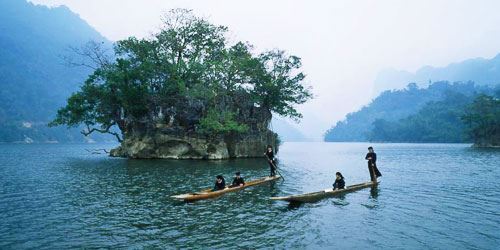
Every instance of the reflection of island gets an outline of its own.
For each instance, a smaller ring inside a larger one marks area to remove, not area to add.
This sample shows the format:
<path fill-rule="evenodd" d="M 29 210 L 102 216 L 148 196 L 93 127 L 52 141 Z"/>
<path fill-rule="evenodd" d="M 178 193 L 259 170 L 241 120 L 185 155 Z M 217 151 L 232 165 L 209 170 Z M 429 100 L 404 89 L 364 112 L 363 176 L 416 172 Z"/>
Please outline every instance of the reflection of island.
<path fill-rule="evenodd" d="M 226 38 L 227 27 L 212 25 L 204 19 L 196 17 L 188 10 L 174 10 L 164 17 L 164 27 L 150 39 L 138 39 L 133 37 L 116 43 L 114 59 L 107 57 L 99 44 L 91 43 L 80 50 L 80 54 L 89 55 L 96 66 L 96 70 L 85 82 L 81 89 L 70 97 L 66 107 L 60 109 L 52 125 L 86 125 L 85 135 L 96 132 L 113 134 L 122 145 L 111 152 L 112 156 L 140 158 L 218 159 L 262 156 L 262 151 L 267 144 L 278 145 L 277 135 L 268 128 L 273 113 L 296 119 L 302 117 L 293 105 L 305 103 L 311 96 L 310 90 L 302 85 L 305 75 L 299 72 L 301 61 L 298 57 L 286 55 L 283 51 L 275 50 L 253 55 L 251 45 L 241 42 L 230 45 Z"/>

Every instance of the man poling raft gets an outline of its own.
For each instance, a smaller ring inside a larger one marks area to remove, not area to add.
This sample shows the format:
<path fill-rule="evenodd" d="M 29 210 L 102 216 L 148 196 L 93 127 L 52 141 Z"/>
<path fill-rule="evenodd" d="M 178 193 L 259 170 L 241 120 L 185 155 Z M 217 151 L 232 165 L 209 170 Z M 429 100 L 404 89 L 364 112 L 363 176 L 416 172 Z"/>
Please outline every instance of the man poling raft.
<path fill-rule="evenodd" d="M 275 159 L 273 147 L 270 145 L 268 145 L 265 153 L 264 154 L 267 158 L 270 168 L 270 176 L 275 176 L 276 174 L 277 169 L 276 164 L 276 159 Z"/>
<path fill-rule="evenodd" d="M 382 175 L 378 169 L 376 165 L 377 157 L 376 153 L 374 151 L 372 146 L 368 147 L 368 151 L 369 151 L 365 157 L 366 160 L 368 160 L 368 168 L 370 173 L 371 181 L 376 181 L 378 177 L 381 177 Z"/>
<path fill-rule="evenodd" d="M 264 156 L 266 156 L 270 169 L 270 175 L 271 177 L 276 176 L 276 172 L 277 173 L 281 176 L 283 181 L 284 181 L 284 177 L 283 176 L 278 169 L 277 165 L 276 165 L 277 163 L 274 152 L 273 147 L 270 145 L 268 145 L 264 154 Z"/>
<path fill-rule="evenodd" d="M 340 172 L 336 172 L 336 179 L 333 188 L 322 191 L 315 192 L 303 194 L 279 197 L 271 197 L 270 200 L 279 200 L 291 202 L 315 202 L 321 199 L 331 197 L 337 195 L 355 191 L 361 189 L 370 187 L 374 187 L 378 185 L 377 177 L 381 175 L 376 166 L 376 155 L 373 151 L 372 147 L 369 148 L 370 151 L 365 159 L 369 161 L 369 168 L 371 180 L 372 181 L 363 183 L 347 186 L 345 186 L 345 182 L 344 178 Z"/>

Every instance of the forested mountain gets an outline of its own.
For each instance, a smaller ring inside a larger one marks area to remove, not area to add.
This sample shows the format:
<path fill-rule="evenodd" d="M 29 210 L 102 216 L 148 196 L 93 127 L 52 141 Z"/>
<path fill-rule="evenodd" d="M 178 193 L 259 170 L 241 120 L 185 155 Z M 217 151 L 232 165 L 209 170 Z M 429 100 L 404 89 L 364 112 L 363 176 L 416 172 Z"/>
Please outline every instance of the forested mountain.
<path fill-rule="evenodd" d="M 428 86 L 429 82 L 445 81 L 456 82 L 464 82 L 473 81 L 479 85 L 485 85 L 494 86 L 500 83 L 500 53 L 498 55 L 490 59 L 478 58 L 470 59 L 460 62 L 450 64 L 444 67 L 436 67 L 426 66 L 421 68 L 414 73 L 392 69 L 388 69 L 380 72 L 376 78 L 374 83 L 375 85 L 374 89 L 376 94 L 389 89 L 403 89 L 407 83 L 413 82 L 422 87 Z"/>
<path fill-rule="evenodd" d="M 406 89 L 385 91 L 376 98 L 368 105 L 356 112 L 348 114 L 345 120 L 339 122 L 325 133 L 325 141 L 366 141 L 370 140 L 387 141 L 444 142 L 459 142 L 464 141 L 463 132 L 463 126 L 460 115 L 463 111 L 465 106 L 471 103 L 475 96 L 480 93 L 493 94 L 497 90 L 491 86 L 477 85 L 471 82 L 461 83 L 436 82 L 425 88 L 418 88 L 416 84 L 409 84 Z"/>
<path fill-rule="evenodd" d="M 450 91 L 445 93 L 444 100 L 440 101 L 432 101 L 424 105 L 418 112 L 400 120 L 390 122 L 382 118 L 374 121 L 372 130 L 368 138 L 371 141 L 409 142 L 468 142 L 471 140 L 465 136 L 464 130 L 465 126 L 461 119 L 467 106 L 473 101 L 475 95 L 467 95 Z"/>
<path fill-rule="evenodd" d="M 429 102 L 417 113 L 399 121 L 389 122 L 383 119 L 377 119 L 373 124 L 373 128 L 369 137 L 370 141 L 409 142 L 445 142 L 449 143 L 472 142 L 477 146 L 498 146 L 500 142 L 500 91 L 496 91 L 487 95 L 483 94 L 475 95 L 465 95 L 460 93 L 448 92 L 443 101 L 433 102 Z"/>
<path fill-rule="evenodd" d="M 55 115 L 58 108 L 63 106 L 68 96 L 80 86 L 91 71 L 81 67 L 69 67 L 62 58 L 66 56 L 79 57 L 75 54 L 70 52 L 70 47 L 79 47 L 91 40 L 110 44 L 107 40 L 78 16 L 65 7 L 50 8 L 31 4 L 22 0 L 1 0 L 0 5 L 0 142 L 23 141 L 33 141 L 37 142 L 52 141 L 83 141 L 84 137 L 76 129 L 68 130 L 64 128 L 47 128 L 47 124 Z"/>

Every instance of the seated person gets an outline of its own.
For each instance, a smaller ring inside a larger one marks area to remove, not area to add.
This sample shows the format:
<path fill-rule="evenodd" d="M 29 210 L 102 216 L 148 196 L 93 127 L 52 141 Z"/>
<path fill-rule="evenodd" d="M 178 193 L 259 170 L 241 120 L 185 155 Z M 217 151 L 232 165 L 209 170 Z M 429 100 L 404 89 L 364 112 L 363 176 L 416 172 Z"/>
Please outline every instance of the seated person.
<path fill-rule="evenodd" d="M 336 175 L 336 179 L 333 185 L 333 190 L 344 189 L 345 187 L 345 183 L 344 178 L 340 172 L 337 172 Z"/>
<path fill-rule="evenodd" d="M 214 187 L 212 190 L 212 191 L 216 191 L 225 189 L 225 180 L 223 176 L 221 175 L 217 175 Z"/>
<path fill-rule="evenodd" d="M 232 185 L 230 185 L 231 188 L 240 186 L 244 186 L 245 184 L 244 179 L 241 177 L 240 172 L 236 172 L 235 175 L 234 179 L 233 180 Z"/>

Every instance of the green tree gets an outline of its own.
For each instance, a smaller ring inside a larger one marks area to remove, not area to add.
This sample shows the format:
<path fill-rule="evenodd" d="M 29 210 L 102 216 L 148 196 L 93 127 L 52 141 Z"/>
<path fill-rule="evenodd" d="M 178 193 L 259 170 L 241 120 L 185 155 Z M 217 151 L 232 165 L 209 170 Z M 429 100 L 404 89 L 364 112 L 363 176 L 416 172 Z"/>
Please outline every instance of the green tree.
<path fill-rule="evenodd" d="M 299 71 L 302 65 L 299 57 L 286 55 L 284 51 L 278 50 L 273 50 L 264 53 L 259 56 L 259 60 L 263 68 L 257 72 L 254 76 L 255 85 L 252 91 L 253 96 L 258 103 L 264 107 L 282 116 L 298 119 L 303 116 L 293 107 L 297 104 L 302 104 L 312 98 L 312 94 L 304 85 L 300 84 L 305 78 L 305 74 Z"/>
<path fill-rule="evenodd" d="M 98 132 L 114 134 L 120 141 L 131 133 L 140 134 L 156 130 L 156 123 L 163 123 L 176 133 L 196 133 L 210 135 L 240 134 L 264 129 L 256 123 L 264 124 L 266 130 L 272 112 L 297 119 L 302 116 L 293 106 L 303 103 L 312 97 L 310 90 L 303 85 L 305 75 L 299 71 L 301 66 L 300 59 L 277 50 L 256 55 L 252 54 L 252 45 L 240 42 L 231 45 L 226 38 L 227 27 L 213 25 L 206 20 L 195 16 L 189 10 L 177 9 L 168 13 L 163 19 L 163 27 L 157 34 L 147 39 L 129 38 L 115 43 L 115 58 L 111 60 L 99 60 L 95 71 L 85 82 L 81 89 L 70 97 L 66 106 L 60 110 L 51 125 L 61 125 L 76 126 L 83 123 L 88 128 L 82 133 L 87 134 Z M 114 125 L 118 126 L 120 133 L 112 129 Z"/>
<path fill-rule="evenodd" d="M 461 118 L 467 126 L 467 133 L 477 146 L 500 146 L 500 99 L 482 94 L 477 96 L 473 102 L 468 108 L 466 114 Z"/>

